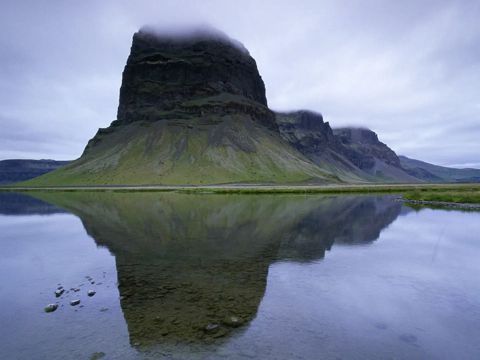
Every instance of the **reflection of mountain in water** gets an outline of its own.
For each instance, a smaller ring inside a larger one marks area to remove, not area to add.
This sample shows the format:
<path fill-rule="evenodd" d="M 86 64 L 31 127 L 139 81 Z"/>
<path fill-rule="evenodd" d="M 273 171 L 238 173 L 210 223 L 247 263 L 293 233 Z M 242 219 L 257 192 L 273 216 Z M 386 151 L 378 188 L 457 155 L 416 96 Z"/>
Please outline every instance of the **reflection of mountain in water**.
<path fill-rule="evenodd" d="M 207 341 L 226 336 L 254 318 L 265 290 L 269 265 L 274 261 L 284 259 L 307 261 L 323 258 L 325 253 L 336 242 L 351 244 L 368 243 L 378 238 L 380 231 L 396 219 L 401 210 L 401 204 L 388 197 L 341 196 L 257 195 L 201 195 L 166 193 L 44 193 L 37 196 L 67 209 L 80 217 L 87 231 L 99 245 L 106 246 L 116 257 L 121 304 L 128 325 L 131 342 L 149 345 L 161 342 L 176 341 L 186 342 Z"/>
<path fill-rule="evenodd" d="M 396 219 L 402 208 L 400 204 L 396 203 L 389 197 L 338 196 L 329 201 L 325 199 L 298 221 L 294 227 L 283 235 L 279 254 L 280 258 L 302 261 L 314 260 L 323 258 L 326 250 L 330 250 L 334 243 L 351 244 L 365 244 L 375 241 L 379 236 L 381 231 Z"/>
<path fill-rule="evenodd" d="M 66 212 L 64 210 L 45 202 L 23 194 L 10 192 L 0 192 L 0 215 L 45 215 Z"/>

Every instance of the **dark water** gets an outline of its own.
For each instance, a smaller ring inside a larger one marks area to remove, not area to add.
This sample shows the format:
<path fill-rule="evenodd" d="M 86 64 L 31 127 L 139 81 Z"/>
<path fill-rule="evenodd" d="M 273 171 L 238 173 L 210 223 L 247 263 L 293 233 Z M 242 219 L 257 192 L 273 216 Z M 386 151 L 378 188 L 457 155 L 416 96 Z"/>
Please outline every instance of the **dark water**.
<path fill-rule="evenodd" d="M 200 195 L 165 193 L 39 193 L 32 196 L 0 193 L 0 359 L 361 359 L 480 359 L 480 213 L 424 209 L 415 212 L 388 196 L 215 195 Z M 46 314 L 43 308 L 52 302 L 60 305 L 56 311 Z M 54 292 L 61 285 L 68 291 L 56 299 Z M 81 300 L 78 306 L 70 306 L 70 300 Z M 97 291 L 93 297 L 87 296 L 87 290 Z"/>

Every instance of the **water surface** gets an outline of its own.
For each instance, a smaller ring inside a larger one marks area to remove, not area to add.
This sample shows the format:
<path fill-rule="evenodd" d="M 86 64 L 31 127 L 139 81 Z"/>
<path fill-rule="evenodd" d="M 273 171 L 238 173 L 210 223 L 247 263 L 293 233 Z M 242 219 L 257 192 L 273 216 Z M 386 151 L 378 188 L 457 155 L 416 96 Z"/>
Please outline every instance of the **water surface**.
<path fill-rule="evenodd" d="M 480 267 L 480 213 L 424 209 L 418 212 L 406 207 L 391 196 L 257 195 L 202 195 L 167 193 L 84 193 L 0 194 L 0 354 L 1 359 L 163 359 L 387 359 L 480 359 L 480 282 L 478 278 Z M 60 305 L 54 313 L 45 313 L 43 309 L 50 302 Z M 56 299 L 54 292 L 61 285 L 68 291 Z M 70 300 L 81 300 L 78 306 L 70 306 Z M 93 297 L 86 296 L 89 289 L 97 291 Z"/>

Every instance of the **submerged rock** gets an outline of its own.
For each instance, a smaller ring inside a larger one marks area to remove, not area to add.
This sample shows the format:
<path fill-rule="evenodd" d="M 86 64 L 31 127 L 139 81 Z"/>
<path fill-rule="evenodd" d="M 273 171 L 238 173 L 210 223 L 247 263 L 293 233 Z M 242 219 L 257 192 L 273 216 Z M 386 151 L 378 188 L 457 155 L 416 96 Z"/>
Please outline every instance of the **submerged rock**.
<path fill-rule="evenodd" d="M 223 320 L 223 324 L 224 324 L 231 327 L 237 327 L 242 325 L 243 323 L 242 319 L 236 316 L 232 315 L 233 316 L 228 316 Z"/>
<path fill-rule="evenodd" d="M 90 357 L 90 360 L 97 360 L 102 358 L 105 357 L 106 354 L 103 352 L 97 352 L 93 353 Z"/>
<path fill-rule="evenodd" d="M 58 304 L 51 304 L 47 305 L 44 309 L 45 312 L 48 313 L 53 312 L 58 308 Z"/>
<path fill-rule="evenodd" d="M 216 332 L 220 329 L 220 325 L 211 323 L 207 325 L 204 330 L 206 331 L 204 332 L 211 334 Z"/>

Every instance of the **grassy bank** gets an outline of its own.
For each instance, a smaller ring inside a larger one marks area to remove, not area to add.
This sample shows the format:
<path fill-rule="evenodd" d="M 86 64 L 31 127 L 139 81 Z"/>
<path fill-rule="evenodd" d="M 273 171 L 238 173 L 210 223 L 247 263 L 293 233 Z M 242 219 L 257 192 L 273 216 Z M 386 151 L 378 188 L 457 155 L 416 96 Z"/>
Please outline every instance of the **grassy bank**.
<path fill-rule="evenodd" d="M 428 201 L 465 201 L 469 203 L 480 202 L 480 184 L 390 184 L 334 185 L 252 185 L 242 184 L 240 185 L 185 186 L 94 186 L 72 187 L 22 187 L 18 186 L 0 187 L 0 191 L 13 191 L 17 192 L 30 191 L 48 191 L 77 192 L 81 191 L 94 192 L 175 192 L 203 194 L 201 193 L 228 194 L 331 194 L 354 193 L 392 193 L 403 194 L 405 198 L 414 200 L 436 199 Z"/>
<path fill-rule="evenodd" d="M 457 203 L 470 204 L 480 204 L 480 188 L 475 188 L 471 189 L 462 189 L 438 191 L 427 190 L 423 191 L 419 190 L 411 191 L 405 193 L 404 198 L 408 200 L 420 201 L 441 202 Z"/>

